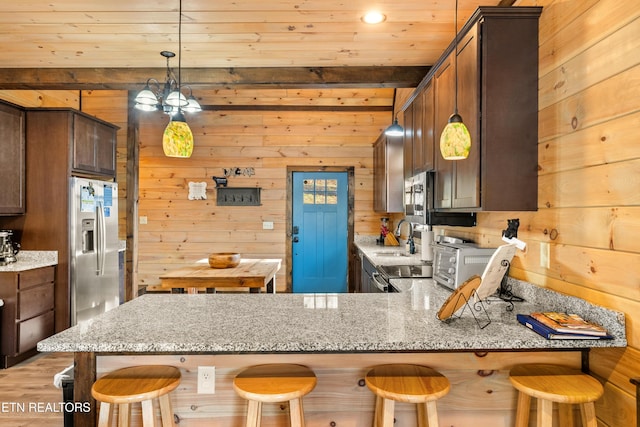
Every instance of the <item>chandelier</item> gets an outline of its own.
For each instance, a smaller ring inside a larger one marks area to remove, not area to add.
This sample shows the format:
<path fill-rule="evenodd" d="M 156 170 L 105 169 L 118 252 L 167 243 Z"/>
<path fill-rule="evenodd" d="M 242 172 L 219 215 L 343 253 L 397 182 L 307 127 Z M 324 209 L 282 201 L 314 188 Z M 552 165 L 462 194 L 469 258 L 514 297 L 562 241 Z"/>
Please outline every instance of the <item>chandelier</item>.
<path fill-rule="evenodd" d="M 178 67 L 177 78 L 170 66 L 170 59 L 176 56 L 174 52 L 166 51 L 159 52 L 166 60 L 166 79 L 163 87 L 155 78 L 149 78 L 143 90 L 139 92 L 135 98 L 135 108 L 142 111 L 154 111 L 161 110 L 166 114 L 170 115 L 170 120 L 163 134 L 163 150 L 166 156 L 187 158 L 191 156 L 193 149 L 193 135 L 182 112 L 199 112 L 203 110 L 193 95 L 190 86 L 181 86 L 181 52 L 182 44 L 181 40 L 182 28 L 182 0 L 179 3 L 178 48 Z M 183 94 L 184 89 L 189 89 L 188 97 Z"/>

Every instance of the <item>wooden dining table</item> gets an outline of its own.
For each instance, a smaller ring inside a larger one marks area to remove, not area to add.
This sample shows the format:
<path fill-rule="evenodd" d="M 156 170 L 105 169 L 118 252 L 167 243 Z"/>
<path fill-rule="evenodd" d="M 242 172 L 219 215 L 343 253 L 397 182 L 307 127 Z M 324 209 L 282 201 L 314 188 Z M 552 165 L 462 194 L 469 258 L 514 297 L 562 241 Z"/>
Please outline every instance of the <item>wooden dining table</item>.
<path fill-rule="evenodd" d="M 281 266 L 281 259 L 241 259 L 238 266 L 230 268 L 211 268 L 206 258 L 197 262 L 168 272 L 160 276 L 161 287 L 167 289 L 187 291 L 187 293 L 198 293 L 202 288 L 211 293 L 220 288 L 248 288 L 250 293 L 259 293 L 263 287 L 269 293 L 276 293 L 276 275 Z"/>

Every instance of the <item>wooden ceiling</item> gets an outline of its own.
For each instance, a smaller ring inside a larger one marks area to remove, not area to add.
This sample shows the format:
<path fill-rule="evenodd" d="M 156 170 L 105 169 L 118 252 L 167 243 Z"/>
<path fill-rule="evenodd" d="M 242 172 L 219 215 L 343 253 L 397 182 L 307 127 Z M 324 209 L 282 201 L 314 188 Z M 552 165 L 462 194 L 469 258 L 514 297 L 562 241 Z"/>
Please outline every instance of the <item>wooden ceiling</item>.
<path fill-rule="evenodd" d="M 182 80 L 196 89 L 231 87 L 411 87 L 416 85 L 453 39 L 454 0 L 182 0 Z M 179 0 L 21 0 L 0 2 L 0 89 L 139 89 L 148 77 L 164 79 L 166 62 L 159 52 L 165 50 L 178 52 Z M 513 0 L 459 0 L 458 29 L 479 6 L 510 6 Z M 369 9 L 377 9 L 386 15 L 386 21 L 377 25 L 364 24 L 360 17 Z M 178 57 L 170 61 L 173 68 L 178 69 Z"/>

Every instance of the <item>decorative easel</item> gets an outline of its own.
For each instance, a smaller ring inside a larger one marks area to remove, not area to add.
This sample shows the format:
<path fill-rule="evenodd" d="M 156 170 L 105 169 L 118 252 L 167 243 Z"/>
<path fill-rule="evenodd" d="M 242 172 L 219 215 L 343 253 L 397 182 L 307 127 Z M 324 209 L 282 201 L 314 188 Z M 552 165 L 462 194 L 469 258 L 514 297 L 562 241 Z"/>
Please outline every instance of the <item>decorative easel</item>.
<path fill-rule="evenodd" d="M 488 263 L 481 277 L 476 275 L 471 277 L 450 295 L 436 315 L 439 319 L 444 321 L 460 318 L 468 308 L 481 330 L 492 322 L 487 312 L 484 302 L 500 288 L 500 294 L 509 294 L 507 311 L 512 311 L 514 307 L 513 302 L 515 300 L 509 289 L 503 289 L 503 283 L 516 249 L 515 244 L 507 244 L 497 248 Z M 459 309 L 463 310 L 457 315 L 453 316 Z"/>

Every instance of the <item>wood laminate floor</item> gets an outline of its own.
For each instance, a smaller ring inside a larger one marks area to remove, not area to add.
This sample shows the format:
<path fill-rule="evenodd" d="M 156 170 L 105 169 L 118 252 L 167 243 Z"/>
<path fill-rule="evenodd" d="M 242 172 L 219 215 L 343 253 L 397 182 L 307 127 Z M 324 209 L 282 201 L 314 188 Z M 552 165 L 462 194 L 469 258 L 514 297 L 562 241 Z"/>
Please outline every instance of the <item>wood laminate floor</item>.
<path fill-rule="evenodd" d="M 0 370 L 0 427 L 62 427 L 65 423 L 61 412 L 63 400 L 62 389 L 56 388 L 53 384 L 54 375 L 68 367 L 73 363 L 73 355 L 68 353 L 50 353 L 41 354 L 8 369 Z"/>

